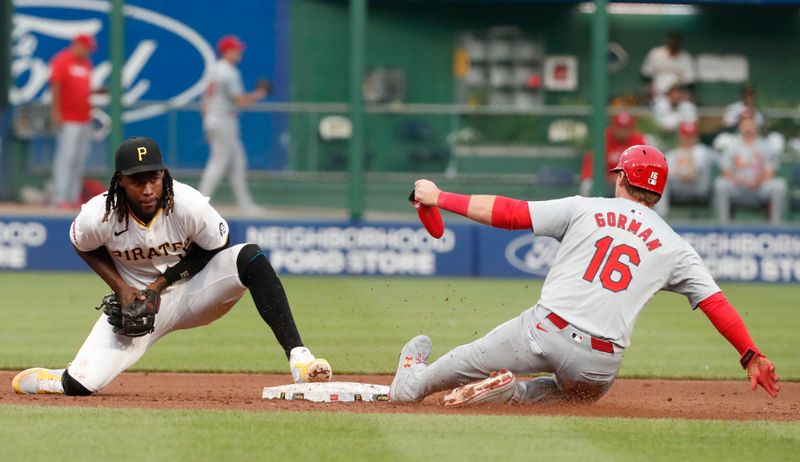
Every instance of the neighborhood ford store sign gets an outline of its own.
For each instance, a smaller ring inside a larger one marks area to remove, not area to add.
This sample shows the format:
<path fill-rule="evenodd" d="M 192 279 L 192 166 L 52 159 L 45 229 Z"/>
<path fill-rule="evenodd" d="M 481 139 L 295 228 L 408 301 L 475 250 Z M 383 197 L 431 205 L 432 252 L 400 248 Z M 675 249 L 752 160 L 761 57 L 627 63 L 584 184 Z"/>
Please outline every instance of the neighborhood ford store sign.
<path fill-rule="evenodd" d="M 724 281 L 800 282 L 800 230 L 787 229 L 751 228 L 720 229 L 714 228 L 679 228 L 675 230 L 694 247 L 715 279 Z M 554 239 L 547 237 L 537 237 L 529 232 L 511 232 L 481 227 L 478 232 L 480 263 L 476 269 L 478 275 L 501 277 L 545 277 L 550 269 L 559 245 Z"/>
<path fill-rule="evenodd" d="M 261 246 L 277 271 L 283 274 L 316 275 L 443 276 L 545 278 L 550 269 L 559 247 L 558 241 L 523 231 L 512 232 L 464 223 L 449 225 L 442 239 L 432 239 L 417 222 L 270 222 L 230 219 L 231 243 L 252 242 Z M 785 283 L 800 283 L 800 230 L 757 228 L 723 230 L 712 228 L 685 228 L 677 230 L 698 252 L 712 275 L 719 281 L 751 281 Z M 89 270 L 73 250 L 67 235 L 72 218 L 10 216 L 0 218 L 0 270 Z"/>

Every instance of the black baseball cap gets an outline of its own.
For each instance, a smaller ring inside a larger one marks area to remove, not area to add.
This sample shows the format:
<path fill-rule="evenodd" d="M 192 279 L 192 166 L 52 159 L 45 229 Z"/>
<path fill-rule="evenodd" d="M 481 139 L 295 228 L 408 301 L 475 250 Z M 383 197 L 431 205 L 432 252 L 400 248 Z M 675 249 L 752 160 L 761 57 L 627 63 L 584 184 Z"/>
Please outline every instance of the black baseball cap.
<path fill-rule="evenodd" d="M 149 171 L 165 170 L 167 168 L 163 164 L 161 151 L 156 141 L 147 137 L 131 137 L 122 142 L 116 151 L 115 158 L 115 170 L 126 176 Z"/>

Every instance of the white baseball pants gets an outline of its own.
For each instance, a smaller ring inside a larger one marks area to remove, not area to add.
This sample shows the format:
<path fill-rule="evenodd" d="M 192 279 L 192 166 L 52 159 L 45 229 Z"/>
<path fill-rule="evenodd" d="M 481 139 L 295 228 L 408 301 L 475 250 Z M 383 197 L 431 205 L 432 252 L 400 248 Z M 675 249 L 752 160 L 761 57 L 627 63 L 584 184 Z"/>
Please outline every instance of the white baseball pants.
<path fill-rule="evenodd" d="M 137 362 L 154 343 L 169 332 L 206 325 L 225 315 L 241 297 L 247 289 L 240 281 L 237 268 L 237 257 L 244 244 L 240 244 L 217 253 L 203 270 L 190 279 L 177 282 L 164 291 L 161 297 L 160 312 L 156 315 L 154 333 L 135 338 L 114 334 L 105 314 L 100 316 L 89 335 L 68 368 L 69 375 L 90 391 L 96 392 L 103 388 L 122 372 Z"/>

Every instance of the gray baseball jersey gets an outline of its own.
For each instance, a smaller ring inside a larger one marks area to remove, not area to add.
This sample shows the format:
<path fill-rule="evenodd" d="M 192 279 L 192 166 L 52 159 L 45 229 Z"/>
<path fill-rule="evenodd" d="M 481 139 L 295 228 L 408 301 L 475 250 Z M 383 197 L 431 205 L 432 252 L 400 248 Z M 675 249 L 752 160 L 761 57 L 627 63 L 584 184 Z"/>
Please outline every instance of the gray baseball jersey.
<path fill-rule="evenodd" d="M 212 197 L 226 172 L 238 206 L 246 212 L 258 211 L 247 186 L 247 158 L 241 138 L 238 117 L 238 108 L 235 97 L 245 94 L 240 71 L 236 67 L 225 59 L 221 59 L 215 65 L 205 96 L 205 109 L 203 125 L 210 147 L 210 157 L 202 176 L 198 189 L 204 195 Z"/>
<path fill-rule="evenodd" d="M 764 138 L 759 137 L 752 145 L 745 144 L 741 137 L 737 137 L 735 142 L 730 145 L 723 153 L 720 163 L 721 168 L 730 172 L 737 181 L 752 181 L 758 179 L 763 173 L 767 169 L 774 172 L 779 165 L 780 159 Z"/>
<path fill-rule="evenodd" d="M 223 59 L 216 63 L 212 72 L 211 79 L 206 91 L 207 102 L 206 111 L 206 117 L 213 117 L 217 116 L 228 117 L 232 114 L 238 114 L 238 109 L 235 102 L 235 98 L 243 94 L 244 90 L 240 71 L 231 63 Z"/>
<path fill-rule="evenodd" d="M 529 202 L 534 234 L 550 236 L 561 242 L 554 264 L 546 279 L 541 293 L 540 304 L 576 327 L 592 335 L 609 340 L 622 347 L 628 347 L 632 329 L 643 307 L 658 290 L 665 289 L 686 295 L 693 307 L 706 298 L 720 290 L 692 247 L 676 233 L 652 210 L 645 206 L 624 198 L 587 198 L 576 196 L 568 198 L 549 201 Z"/>

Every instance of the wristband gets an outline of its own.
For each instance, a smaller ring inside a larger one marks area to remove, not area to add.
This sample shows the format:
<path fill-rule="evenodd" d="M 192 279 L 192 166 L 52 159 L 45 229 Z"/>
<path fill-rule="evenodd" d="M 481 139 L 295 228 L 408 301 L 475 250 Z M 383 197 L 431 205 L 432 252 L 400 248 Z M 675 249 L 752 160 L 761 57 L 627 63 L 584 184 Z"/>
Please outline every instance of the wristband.
<path fill-rule="evenodd" d="M 748 349 L 742 356 L 740 360 L 740 365 L 741 363 L 742 368 L 746 370 L 751 361 L 755 358 L 762 355 L 756 351 L 752 349 Z"/>
<path fill-rule="evenodd" d="M 443 209 L 467 217 L 471 196 L 441 191 L 437 201 L 438 206 Z"/>

